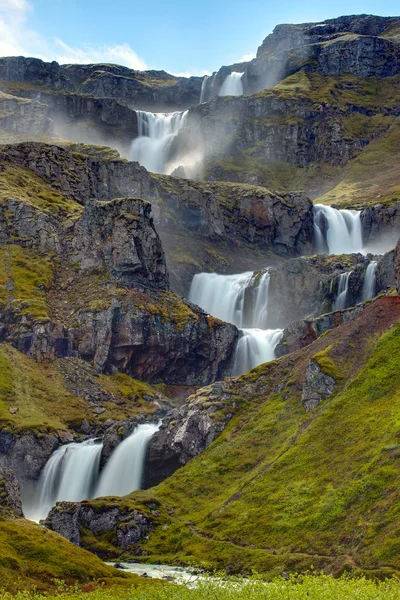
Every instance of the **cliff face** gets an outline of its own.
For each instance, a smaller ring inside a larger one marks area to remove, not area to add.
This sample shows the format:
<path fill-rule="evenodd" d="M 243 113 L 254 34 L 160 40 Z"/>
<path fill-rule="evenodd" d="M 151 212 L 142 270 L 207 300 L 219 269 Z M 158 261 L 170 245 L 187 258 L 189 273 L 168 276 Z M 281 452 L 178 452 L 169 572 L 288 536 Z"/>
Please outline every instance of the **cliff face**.
<path fill-rule="evenodd" d="M 103 201 L 118 197 L 137 196 L 151 201 L 154 220 L 165 249 L 174 292 L 187 293 L 193 276 L 196 272 L 213 269 L 223 272 L 254 269 L 266 265 L 262 253 L 268 252 L 272 256 L 292 256 L 312 252 L 314 240 L 312 206 L 309 200 L 301 193 L 278 194 L 261 187 L 223 183 L 204 183 L 166 176 L 151 175 L 136 163 L 119 160 L 102 160 L 75 154 L 65 149 L 41 144 L 27 143 L 3 148 L 0 155 L 5 164 L 12 164 L 32 170 L 63 194 L 81 204 L 86 204 L 91 197 Z M 243 250 L 238 257 L 238 248 Z"/>
<path fill-rule="evenodd" d="M 132 106 L 137 109 L 151 109 L 155 111 L 164 111 L 183 110 L 199 102 L 202 81 L 202 77 L 176 77 L 163 71 L 136 71 L 122 66 L 105 64 L 85 65 L 60 65 L 56 62 L 47 63 L 35 58 L 15 57 L 0 58 L 0 81 L 26 85 L 14 87 L 29 92 L 28 87 L 40 89 L 44 92 L 51 90 L 66 94 L 75 92 L 82 96 L 117 99 L 123 105 Z"/>
<path fill-rule="evenodd" d="M 140 186 L 142 182 L 131 179 L 132 169 L 145 175 L 144 185 L 152 183 L 148 174 L 136 164 L 115 163 L 98 162 L 51 147 L 28 144 L 5 150 L 2 157 L 4 187 L 0 203 L 2 276 L 7 283 L 2 298 L 1 321 L 1 339 L 10 342 L 34 359 L 46 360 L 76 355 L 93 362 L 98 370 L 109 373 L 118 370 L 148 381 L 163 381 L 180 385 L 203 384 L 222 376 L 230 363 L 237 336 L 236 328 L 213 319 L 168 291 L 168 277 L 163 250 L 150 215 L 151 205 L 146 201 L 129 197 L 104 201 L 95 198 L 113 197 L 117 186 Z M 27 264 L 35 275 L 31 282 L 25 279 Z M 49 184 L 36 175 L 34 171 L 44 175 Z M 115 174 L 123 169 L 121 179 Z M 98 173 L 103 170 L 104 178 Z"/>

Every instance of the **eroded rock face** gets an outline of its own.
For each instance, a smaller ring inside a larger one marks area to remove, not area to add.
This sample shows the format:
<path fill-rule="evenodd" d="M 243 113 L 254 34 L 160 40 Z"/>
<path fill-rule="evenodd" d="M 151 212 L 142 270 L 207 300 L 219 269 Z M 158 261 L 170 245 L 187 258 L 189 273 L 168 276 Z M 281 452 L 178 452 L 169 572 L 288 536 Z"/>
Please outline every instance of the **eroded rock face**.
<path fill-rule="evenodd" d="M 17 435 L 10 431 L 4 429 L 0 431 L 0 466 L 13 471 L 21 484 L 37 480 L 48 459 L 52 453 L 60 443 L 60 439 L 57 435 L 45 434 L 40 435 L 30 432 L 24 435 Z"/>
<path fill-rule="evenodd" d="M 105 507 L 97 511 L 86 503 L 77 503 L 59 502 L 50 512 L 45 523 L 48 528 L 58 533 L 76 545 L 81 545 L 81 528 L 91 531 L 98 537 L 107 534 L 107 541 L 117 547 L 134 553 L 136 544 L 144 537 L 150 533 L 153 528 L 152 521 L 138 510 L 121 509 L 120 507 Z"/>
<path fill-rule="evenodd" d="M 0 514 L 11 516 L 22 517 L 23 515 L 20 494 L 20 487 L 17 479 L 11 470 L 2 468 L 0 466 Z"/>
<path fill-rule="evenodd" d="M 83 216 L 75 225 L 71 244 L 72 248 L 71 258 L 79 264 L 83 270 L 101 269 L 105 268 L 112 278 L 129 286 L 140 284 L 158 289 L 168 289 L 169 285 L 165 259 L 160 239 L 154 227 L 151 215 L 151 205 L 146 202 L 129 198 L 103 203 L 92 201 L 86 203 Z"/>
<path fill-rule="evenodd" d="M 64 195 L 82 204 L 89 204 L 90 199 L 105 201 L 126 196 L 143 198 L 151 202 L 154 220 L 168 258 L 173 290 L 187 295 L 193 275 L 200 271 L 237 272 L 265 266 L 264 253 L 270 251 L 278 255 L 293 256 L 312 253 L 314 238 L 312 204 L 302 193 L 275 193 L 261 187 L 192 181 L 173 177 L 152 175 L 136 163 L 117 160 L 99 160 L 74 154 L 68 150 L 36 143 L 27 143 L 5 147 L 0 154 L 0 160 L 31 169 Z M 59 234 L 55 233 L 56 223 L 49 217 L 40 215 L 42 226 L 39 234 L 48 247 L 59 246 Z M 100 219 L 101 208 L 91 203 L 85 212 L 92 221 Z M 38 237 L 30 215 L 25 219 L 26 237 Z M 112 212 L 109 205 L 107 215 Z"/>
<path fill-rule="evenodd" d="M 36 100 L 27 100 L 13 96 L 0 92 L 0 126 L 11 132 L 22 132 L 44 134 L 51 134 L 53 127 L 52 121 L 50 119 L 48 106 Z"/>
<path fill-rule="evenodd" d="M 323 371 L 319 364 L 315 361 L 311 361 L 308 366 L 306 371 L 305 380 L 303 386 L 301 400 L 305 408 L 306 412 L 310 412 L 316 408 L 322 400 L 326 399 L 334 392 L 336 384 L 335 379 Z"/>
<path fill-rule="evenodd" d="M 132 105 L 136 108 L 161 112 L 184 109 L 199 102 L 203 77 L 176 77 L 163 71 L 136 71 L 124 66 L 103 64 L 85 65 L 60 65 L 56 62 L 48 63 L 36 58 L 14 57 L 0 58 L 0 80 L 25 83 L 35 87 L 50 88 L 62 93 L 69 92 L 78 92 L 83 95 L 101 98 L 116 98 L 119 102 Z"/>
<path fill-rule="evenodd" d="M 275 354 L 277 358 L 291 353 L 301 349 L 315 341 L 319 336 L 328 331 L 337 327 L 346 322 L 359 316 L 365 308 L 365 305 L 360 304 L 352 308 L 336 311 L 322 315 L 313 319 L 303 319 L 290 324 L 284 330 L 281 338 L 275 350 Z"/>
<path fill-rule="evenodd" d="M 143 487 L 147 488 L 156 485 L 169 476 L 177 469 L 205 450 L 225 427 L 235 412 L 237 403 L 232 385 L 226 380 L 201 389 L 194 395 L 189 397 L 185 404 L 171 413 L 161 427 L 150 440 L 147 453 Z"/>

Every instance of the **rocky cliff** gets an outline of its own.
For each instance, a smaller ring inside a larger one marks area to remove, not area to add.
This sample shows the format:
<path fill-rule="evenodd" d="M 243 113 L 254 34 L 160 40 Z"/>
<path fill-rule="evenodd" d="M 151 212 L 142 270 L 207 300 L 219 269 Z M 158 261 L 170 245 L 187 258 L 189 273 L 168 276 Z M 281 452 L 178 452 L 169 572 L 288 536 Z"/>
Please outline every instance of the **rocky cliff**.
<path fill-rule="evenodd" d="M 223 183 L 205 183 L 167 176 L 152 175 L 136 163 L 119 160 L 95 159 L 89 156 L 81 156 L 62 148 L 42 144 L 28 143 L 3 147 L 0 157 L 4 164 L 27 168 L 45 179 L 53 188 L 80 204 L 85 204 L 91 197 L 103 201 L 126 196 L 136 196 L 151 201 L 155 224 L 166 252 L 174 292 L 187 293 L 193 276 L 196 272 L 213 269 L 223 272 L 254 269 L 265 265 L 264 253 L 269 253 L 272 262 L 275 256 L 293 256 L 312 252 L 314 240 L 312 206 L 309 200 L 301 193 L 280 194 L 261 187 Z"/>

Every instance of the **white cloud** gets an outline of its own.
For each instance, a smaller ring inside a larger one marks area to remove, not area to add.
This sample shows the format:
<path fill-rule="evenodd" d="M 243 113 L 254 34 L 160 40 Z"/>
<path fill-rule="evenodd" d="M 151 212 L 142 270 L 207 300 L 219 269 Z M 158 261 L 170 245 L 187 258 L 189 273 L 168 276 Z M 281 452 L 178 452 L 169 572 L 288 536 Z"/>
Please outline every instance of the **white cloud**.
<path fill-rule="evenodd" d="M 188 78 L 193 76 L 197 76 L 201 77 L 207 75 L 211 75 L 211 73 L 207 70 L 198 69 L 194 69 L 189 71 L 181 72 L 175 72 L 170 70 L 164 69 L 165 70 L 176 77 L 183 77 Z"/>
<path fill-rule="evenodd" d="M 110 63 L 121 64 L 136 70 L 146 70 L 148 65 L 134 52 L 128 43 L 120 45 L 110 45 L 96 46 L 86 45 L 81 48 L 71 47 L 56 37 L 55 42 L 56 49 L 55 60 L 61 64 L 78 63 L 88 64 L 89 63 Z"/>
<path fill-rule="evenodd" d="M 104 45 L 98 46 L 86 45 L 82 47 L 71 47 L 62 40 L 57 38 L 51 41 L 43 40 L 38 33 L 28 27 L 27 20 L 32 7 L 28 0 L 0 0 L 0 56 L 13 56 L 20 55 L 37 57 L 47 61 L 55 60 L 61 64 L 70 63 L 112 63 L 121 64 L 137 70 L 145 70 L 148 65 L 134 51 L 128 43 L 117 45 Z"/>
<path fill-rule="evenodd" d="M 251 54 L 245 54 L 242 58 L 237 61 L 238 63 L 251 61 L 252 60 L 255 58 L 255 54 L 253 53 L 249 53 Z"/>

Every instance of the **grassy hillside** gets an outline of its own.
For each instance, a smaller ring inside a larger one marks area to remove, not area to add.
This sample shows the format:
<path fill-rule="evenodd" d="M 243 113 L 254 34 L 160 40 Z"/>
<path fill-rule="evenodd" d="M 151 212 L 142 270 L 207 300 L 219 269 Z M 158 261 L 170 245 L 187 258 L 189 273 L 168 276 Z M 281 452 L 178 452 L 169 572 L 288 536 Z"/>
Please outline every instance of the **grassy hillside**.
<path fill-rule="evenodd" d="M 241 407 L 222 434 L 204 453 L 194 459 L 155 489 L 135 495 L 135 500 L 159 503 L 161 513 L 156 530 L 143 545 L 149 560 L 193 562 L 234 571 L 250 571 L 254 569 L 278 574 L 283 570 L 300 570 L 314 567 L 338 573 L 344 570 L 386 574 L 400 571 L 398 546 L 399 492 L 400 473 L 399 469 L 400 375 L 398 368 L 400 345 L 400 298 L 391 296 L 372 303 L 362 316 L 331 331 L 303 350 L 258 368 L 238 379 L 236 395 L 230 401 Z M 301 393 L 309 361 L 318 363 L 323 371 L 334 377 L 336 384 L 334 394 L 323 401 L 315 411 L 306 413 L 301 402 Z"/>
<path fill-rule="evenodd" d="M 138 578 L 120 572 L 106 565 L 94 555 L 74 545 L 58 535 L 35 523 L 22 519 L 0 519 L 0 544 L 1 548 L 0 563 L 0 589 L 15 592 L 35 587 L 40 591 L 57 589 L 57 581 L 63 580 L 67 585 L 76 585 L 80 586 L 89 584 L 89 590 L 99 585 L 134 585 L 138 583 Z"/>

